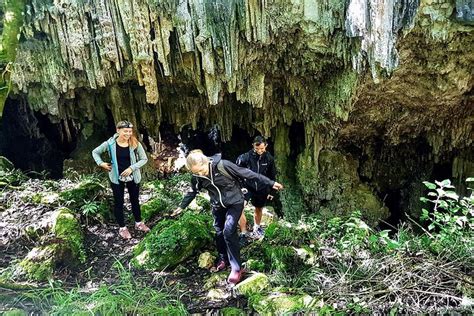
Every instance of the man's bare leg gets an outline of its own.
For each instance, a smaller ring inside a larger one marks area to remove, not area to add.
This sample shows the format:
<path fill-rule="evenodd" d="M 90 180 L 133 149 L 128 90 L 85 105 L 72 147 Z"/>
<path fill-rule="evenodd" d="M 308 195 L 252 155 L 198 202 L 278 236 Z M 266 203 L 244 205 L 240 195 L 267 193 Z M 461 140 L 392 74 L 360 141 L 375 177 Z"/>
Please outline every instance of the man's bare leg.
<path fill-rule="evenodd" d="M 243 211 L 239 220 L 239 223 L 241 234 L 246 234 L 247 232 L 247 221 L 245 216 L 245 212 Z"/>

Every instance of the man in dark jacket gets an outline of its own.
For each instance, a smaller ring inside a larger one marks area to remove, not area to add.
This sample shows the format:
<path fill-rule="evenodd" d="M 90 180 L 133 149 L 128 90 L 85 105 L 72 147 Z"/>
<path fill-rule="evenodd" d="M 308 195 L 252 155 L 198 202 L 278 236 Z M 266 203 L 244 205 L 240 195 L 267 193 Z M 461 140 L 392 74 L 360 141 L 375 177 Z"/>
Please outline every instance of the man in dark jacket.
<path fill-rule="evenodd" d="M 186 166 L 193 174 L 191 182 L 191 189 L 183 199 L 180 205 L 172 214 L 177 215 L 190 204 L 200 190 L 205 188 L 208 192 L 211 200 L 212 212 L 214 219 L 214 227 L 216 231 L 216 241 L 219 258 L 215 270 L 219 271 L 224 269 L 230 263 L 232 270 L 228 278 L 228 282 L 235 284 L 239 282 L 242 275 L 241 266 L 239 241 L 237 231 L 237 225 L 242 213 L 244 204 L 244 197 L 239 184 L 240 180 L 245 181 L 257 180 L 263 185 L 278 190 L 283 189 L 282 185 L 263 176 L 249 170 L 238 166 L 227 160 L 222 160 L 220 154 L 210 157 L 205 156 L 200 150 L 195 150 L 190 153 L 186 159 Z"/>
<path fill-rule="evenodd" d="M 254 172 L 264 176 L 275 182 L 276 176 L 276 171 L 274 159 L 270 153 L 266 151 L 267 143 L 265 139 L 261 136 L 255 136 L 253 143 L 253 149 L 239 156 L 237 160 L 237 165 L 241 167 L 247 168 Z M 251 200 L 252 204 L 255 208 L 254 213 L 254 224 L 253 231 L 256 236 L 259 237 L 263 236 L 263 231 L 260 225 L 261 223 L 263 208 L 265 206 L 267 199 L 273 199 L 272 188 L 259 182 L 259 179 L 250 179 L 245 181 L 245 186 L 248 191 L 245 197 L 247 201 Z M 243 213 L 240 222 L 241 233 L 245 234 L 247 221 Z"/>

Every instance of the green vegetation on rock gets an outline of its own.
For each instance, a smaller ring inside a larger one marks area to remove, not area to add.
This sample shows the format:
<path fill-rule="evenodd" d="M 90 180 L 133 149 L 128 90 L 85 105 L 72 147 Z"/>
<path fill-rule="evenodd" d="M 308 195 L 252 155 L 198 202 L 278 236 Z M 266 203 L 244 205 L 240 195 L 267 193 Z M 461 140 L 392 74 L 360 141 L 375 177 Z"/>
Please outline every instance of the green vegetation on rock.
<path fill-rule="evenodd" d="M 4 0 L 0 5 L 1 6 L 0 10 L 3 14 L 2 27 L 2 33 L 0 39 L 0 70 L 1 74 L 0 79 L 0 119 L 2 116 L 3 110 L 6 99 L 11 89 L 10 75 L 13 70 L 12 64 L 15 60 L 17 47 L 19 42 L 20 33 L 20 29 L 23 24 L 24 17 L 25 1 L 23 0 Z"/>
<path fill-rule="evenodd" d="M 53 228 L 53 232 L 56 238 L 62 239 L 67 244 L 67 248 L 71 250 L 73 258 L 78 259 L 81 263 L 85 262 L 85 252 L 83 243 L 84 241 L 84 236 L 82 230 L 78 221 L 70 210 L 66 208 L 62 208 L 57 215 Z"/>
<path fill-rule="evenodd" d="M 173 220 L 163 220 L 151 230 L 135 249 L 135 258 L 132 263 L 137 266 L 142 266 L 148 269 L 160 270 L 174 267 L 181 262 L 199 251 L 199 249 L 208 244 L 213 240 L 212 218 L 209 214 L 195 214 L 191 212 L 185 212 L 179 219 Z M 143 263 L 136 259 L 145 253 L 147 257 Z"/>

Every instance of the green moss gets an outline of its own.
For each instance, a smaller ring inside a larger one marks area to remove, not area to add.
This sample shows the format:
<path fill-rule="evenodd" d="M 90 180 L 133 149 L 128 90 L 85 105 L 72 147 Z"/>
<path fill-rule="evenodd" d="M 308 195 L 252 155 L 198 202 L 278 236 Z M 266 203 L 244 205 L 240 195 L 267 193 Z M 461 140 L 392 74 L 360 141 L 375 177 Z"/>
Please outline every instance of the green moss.
<path fill-rule="evenodd" d="M 309 238 L 304 230 L 300 227 L 295 224 L 290 223 L 282 221 L 278 221 L 270 224 L 265 231 L 265 241 L 266 243 L 282 245 L 291 245 L 295 246 L 303 244 L 309 242 Z"/>
<path fill-rule="evenodd" d="M 168 210 L 169 207 L 171 206 L 169 202 L 161 197 L 157 197 L 152 199 L 141 205 L 141 213 L 143 221 L 147 222 L 148 221 L 156 215 L 161 213 L 161 214 Z"/>
<path fill-rule="evenodd" d="M 294 248 L 286 246 L 276 246 L 268 245 L 265 249 L 266 260 L 269 264 L 272 270 L 291 273 L 298 273 L 298 272 L 304 264 L 304 262 L 297 254 Z"/>
<path fill-rule="evenodd" d="M 265 264 L 262 260 L 254 259 L 248 259 L 244 264 L 246 270 L 249 271 L 264 271 L 265 269 Z"/>
<path fill-rule="evenodd" d="M 23 24 L 23 11 L 25 7 L 25 0 L 6 0 L 3 2 L 4 6 L 3 11 L 5 15 L 3 19 L 3 31 L 1 36 L 0 57 L 0 70 L 3 74 L 0 78 L 0 118 L 2 115 L 5 101 L 11 89 L 10 74 L 12 70 L 11 63 L 15 61 L 17 45 L 18 47 L 20 29 Z"/>
<path fill-rule="evenodd" d="M 28 313 L 21 309 L 12 309 L 2 312 L 2 315 L 5 316 L 27 316 L 28 314 Z"/>
<path fill-rule="evenodd" d="M 85 254 L 84 246 L 83 245 L 84 237 L 79 223 L 70 210 L 66 208 L 62 208 L 57 215 L 55 223 L 53 227 L 53 231 L 56 237 L 65 241 L 68 247 L 71 251 L 73 256 L 81 262 L 85 262 L 86 259 Z"/>
<path fill-rule="evenodd" d="M 228 272 L 226 271 L 222 271 L 217 273 L 212 273 L 206 280 L 203 287 L 205 290 L 209 290 L 216 287 L 219 283 L 224 283 L 228 276 Z"/>
<path fill-rule="evenodd" d="M 162 214 L 165 212 L 175 208 L 179 203 L 182 197 L 181 191 L 179 189 L 181 186 L 186 185 L 190 182 L 190 174 L 185 174 L 183 175 L 178 175 L 166 180 L 156 180 L 148 183 L 145 185 L 154 189 L 153 198 L 142 205 L 141 208 L 142 217 L 144 221 L 148 221 L 158 214 Z M 204 206 L 209 205 L 210 210 L 210 203 L 200 196 L 196 196 L 196 202 Z"/>
<path fill-rule="evenodd" d="M 249 297 L 257 293 L 265 293 L 270 287 L 270 283 L 268 278 L 265 274 L 261 273 L 255 273 L 241 282 L 235 286 L 234 290 L 238 293 L 247 297 Z"/>
<path fill-rule="evenodd" d="M 249 302 L 253 309 L 261 315 L 287 315 L 298 312 L 304 311 L 308 311 L 309 307 L 312 303 L 314 301 L 312 297 L 308 295 L 289 295 L 281 293 L 276 293 L 266 296 L 264 296 L 259 294 L 255 295 L 250 298 Z"/>
<path fill-rule="evenodd" d="M 89 176 L 77 184 L 74 188 L 64 191 L 60 193 L 60 198 L 72 208 L 74 209 L 78 209 L 88 202 L 94 200 L 101 194 L 105 191 L 105 187 L 103 184 L 103 180 L 95 177 Z"/>
<path fill-rule="evenodd" d="M 30 251 L 26 257 L 18 264 L 23 274 L 25 274 L 27 278 L 36 281 L 45 281 L 51 278 L 54 270 L 55 264 L 55 257 L 56 253 L 60 247 L 57 243 L 53 245 L 51 245 L 39 248 L 35 248 Z"/>
<path fill-rule="evenodd" d="M 220 311 L 222 316 L 244 316 L 248 314 L 244 311 L 238 308 L 234 307 L 228 307 L 224 308 Z"/>
<path fill-rule="evenodd" d="M 136 266 L 160 270 L 173 267 L 189 257 L 205 245 L 211 242 L 213 238 L 212 233 L 212 219 L 210 215 L 204 214 L 195 214 L 188 212 L 178 219 L 166 221 L 166 227 L 164 224 L 155 226 L 152 230 L 137 247 L 135 252 L 136 258 L 131 262 Z M 140 264 L 136 257 L 141 255 L 145 250 L 148 254 L 144 264 Z"/>

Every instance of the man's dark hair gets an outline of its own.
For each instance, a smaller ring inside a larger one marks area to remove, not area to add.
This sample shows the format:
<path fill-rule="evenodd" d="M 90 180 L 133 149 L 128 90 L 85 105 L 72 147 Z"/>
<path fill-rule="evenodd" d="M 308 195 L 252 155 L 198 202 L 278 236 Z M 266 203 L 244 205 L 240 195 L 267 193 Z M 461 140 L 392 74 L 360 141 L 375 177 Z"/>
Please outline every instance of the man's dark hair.
<path fill-rule="evenodd" d="M 253 141 L 253 144 L 258 146 L 263 143 L 266 144 L 267 144 L 266 139 L 262 136 L 258 135 L 260 136 L 256 136 Z"/>

